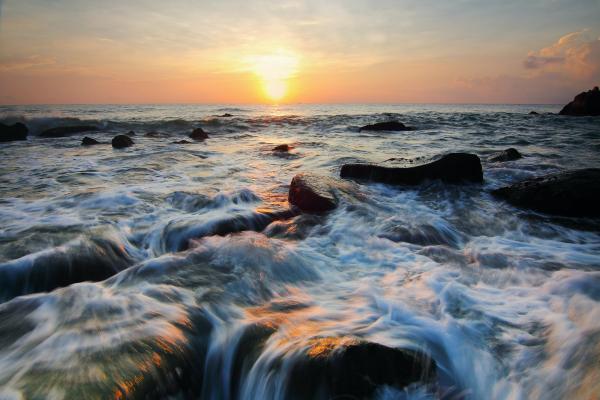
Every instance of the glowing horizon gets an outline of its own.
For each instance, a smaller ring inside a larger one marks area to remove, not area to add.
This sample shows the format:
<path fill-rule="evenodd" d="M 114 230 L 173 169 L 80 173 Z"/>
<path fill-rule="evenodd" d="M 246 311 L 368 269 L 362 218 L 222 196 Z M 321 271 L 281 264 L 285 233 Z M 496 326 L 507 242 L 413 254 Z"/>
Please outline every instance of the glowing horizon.
<path fill-rule="evenodd" d="M 151 103 L 269 104 L 280 103 L 565 103 L 577 93 L 600 84 L 600 30 L 597 26 L 600 4 L 583 0 L 536 0 L 525 4 L 515 0 L 503 2 L 473 1 L 441 5 L 433 0 L 381 0 L 376 3 L 358 0 L 328 2 L 287 0 L 281 2 L 228 0 L 220 2 L 175 0 L 167 6 L 156 0 L 135 0 L 125 3 L 114 0 L 99 3 L 73 0 L 32 1 L 0 0 L 0 104 Z"/>

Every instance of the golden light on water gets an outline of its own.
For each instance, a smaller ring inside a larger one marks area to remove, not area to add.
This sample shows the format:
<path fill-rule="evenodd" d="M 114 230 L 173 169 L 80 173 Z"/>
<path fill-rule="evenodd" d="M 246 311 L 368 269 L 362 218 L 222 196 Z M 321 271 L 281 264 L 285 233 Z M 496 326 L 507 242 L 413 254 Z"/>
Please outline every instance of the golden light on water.
<path fill-rule="evenodd" d="M 291 52 L 284 50 L 278 50 L 274 52 L 250 57 L 249 62 L 252 72 L 260 79 L 260 83 L 265 96 L 272 101 L 281 101 L 288 93 L 290 79 L 298 72 L 299 61 L 297 56 Z"/>

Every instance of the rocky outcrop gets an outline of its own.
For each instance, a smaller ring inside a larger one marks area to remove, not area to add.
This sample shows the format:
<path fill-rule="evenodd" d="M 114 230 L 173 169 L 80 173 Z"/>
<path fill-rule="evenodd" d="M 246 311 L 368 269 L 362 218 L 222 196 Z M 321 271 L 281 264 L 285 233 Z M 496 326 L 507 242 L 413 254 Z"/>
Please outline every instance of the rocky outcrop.
<path fill-rule="evenodd" d="M 339 175 L 343 178 L 350 178 L 392 184 L 411 185 L 415 185 L 427 180 L 439 179 L 445 182 L 453 183 L 468 182 L 475 182 L 479 183 L 483 182 L 483 173 L 480 160 L 477 155 L 465 153 L 450 153 L 430 163 L 418 166 L 405 168 L 393 167 L 387 167 L 370 164 L 344 164 Z"/>
<path fill-rule="evenodd" d="M 287 152 L 290 150 L 290 146 L 287 144 L 276 145 L 272 150 L 275 152 Z"/>
<path fill-rule="evenodd" d="M 360 128 L 359 127 L 359 132 L 362 131 L 407 131 L 414 130 L 414 128 L 405 126 L 403 123 L 396 121 L 389 121 L 385 122 L 379 122 L 374 124 L 366 125 Z"/>
<path fill-rule="evenodd" d="M 95 126 L 87 125 L 80 126 L 65 126 L 48 129 L 43 132 L 38 136 L 48 138 L 53 138 L 64 137 L 79 133 L 91 131 L 96 131 L 100 130 Z"/>
<path fill-rule="evenodd" d="M 305 353 L 292 360 L 286 398 L 295 399 L 358 399 L 372 398 L 377 389 L 385 386 L 401 389 L 413 383 L 430 381 L 436 377 L 436 363 L 426 354 L 419 351 L 387 347 L 383 345 L 352 338 L 323 337 L 312 340 Z"/>
<path fill-rule="evenodd" d="M 505 200 L 514 205 L 550 214 L 577 217 L 600 217 L 600 169 L 582 169 L 573 171 L 563 172 L 526 180 L 512 185 L 492 191 L 492 194 Z"/>
<path fill-rule="evenodd" d="M 192 139 L 196 141 L 202 141 L 209 138 L 208 134 L 201 128 L 197 128 L 193 130 L 193 132 L 188 136 Z"/>
<path fill-rule="evenodd" d="M 290 184 L 288 199 L 289 203 L 295 206 L 303 212 L 316 213 L 320 213 L 329 211 L 335 209 L 338 203 L 338 200 L 335 194 L 335 188 L 340 184 L 333 179 L 326 177 L 313 174 L 303 173 L 295 175 Z"/>
<path fill-rule="evenodd" d="M 84 146 L 88 146 L 101 144 L 101 142 L 97 141 L 97 140 L 87 136 L 83 138 L 82 141 L 81 145 Z"/>
<path fill-rule="evenodd" d="M 514 148 L 508 148 L 508 149 L 495 153 L 491 154 L 489 157 L 489 161 L 494 162 L 503 162 L 516 160 L 522 158 L 522 155 Z"/>
<path fill-rule="evenodd" d="M 590 90 L 579 94 L 559 112 L 560 115 L 580 116 L 596 116 L 600 115 L 600 91 L 597 86 Z"/>
<path fill-rule="evenodd" d="M 117 149 L 129 147 L 133 145 L 134 143 L 132 139 L 129 136 L 125 135 L 116 135 L 112 140 L 112 147 Z"/>
<path fill-rule="evenodd" d="M 28 129 L 23 123 L 18 122 L 12 125 L 8 125 L 0 123 L 0 142 L 18 141 L 27 139 Z"/>

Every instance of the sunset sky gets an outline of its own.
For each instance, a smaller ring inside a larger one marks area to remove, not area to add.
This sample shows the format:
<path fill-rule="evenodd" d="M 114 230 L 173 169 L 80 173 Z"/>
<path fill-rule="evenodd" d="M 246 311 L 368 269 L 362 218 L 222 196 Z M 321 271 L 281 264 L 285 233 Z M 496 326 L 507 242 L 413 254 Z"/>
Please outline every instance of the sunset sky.
<path fill-rule="evenodd" d="M 0 0 L 0 104 L 59 103 L 267 103 L 271 102 L 342 103 L 564 103 L 577 93 L 600 83 L 600 0 L 467 0 L 445 1 L 424 0 L 348 1 L 159 0 Z"/>

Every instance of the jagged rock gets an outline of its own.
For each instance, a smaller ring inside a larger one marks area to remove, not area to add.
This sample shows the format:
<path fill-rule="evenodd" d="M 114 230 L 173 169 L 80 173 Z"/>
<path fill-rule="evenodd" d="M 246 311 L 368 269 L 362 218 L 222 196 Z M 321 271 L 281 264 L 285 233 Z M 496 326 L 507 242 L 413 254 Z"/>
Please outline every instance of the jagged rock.
<path fill-rule="evenodd" d="M 550 214 L 577 217 L 600 217 L 600 169 L 591 168 L 564 172 L 526 180 L 492 191 L 493 195 L 504 199 L 515 206 L 519 206 Z"/>
<path fill-rule="evenodd" d="M 92 131 L 98 131 L 99 129 L 95 126 L 84 125 L 82 126 L 67 126 L 57 127 L 45 130 L 39 135 L 40 137 L 51 138 L 63 137 L 72 135 L 78 133 Z"/>
<path fill-rule="evenodd" d="M 508 148 L 508 149 L 495 153 L 489 156 L 489 161 L 496 162 L 500 162 L 511 161 L 516 160 L 522 158 L 522 155 L 514 148 Z"/>
<path fill-rule="evenodd" d="M 396 121 L 388 121 L 386 122 L 379 122 L 374 124 L 366 125 L 360 128 L 359 127 L 359 132 L 364 130 L 367 131 L 407 131 L 414 130 L 414 128 L 405 126 L 403 123 Z"/>
<path fill-rule="evenodd" d="M 597 86 L 590 90 L 579 94 L 559 112 L 560 115 L 580 116 L 596 116 L 600 115 L 600 91 Z"/>
<path fill-rule="evenodd" d="M 95 139 L 85 136 L 82 140 L 81 146 L 88 146 L 100 144 L 102 143 L 100 142 Z"/>
<path fill-rule="evenodd" d="M 129 136 L 125 135 L 116 135 L 112 140 L 112 144 L 113 148 L 117 148 L 117 149 L 129 147 L 133 145 L 134 143 L 132 139 Z"/>
<path fill-rule="evenodd" d="M 196 141 L 202 141 L 209 138 L 208 134 L 201 128 L 197 128 L 193 130 L 193 132 L 188 136 L 192 139 Z"/>
<path fill-rule="evenodd" d="M 7 142 L 12 141 L 27 140 L 28 128 L 22 123 L 18 122 L 12 125 L 8 125 L 0 123 L 0 142 Z"/>
<path fill-rule="evenodd" d="M 458 183 L 463 181 L 483 183 L 483 173 L 480 160 L 477 155 L 465 153 L 450 153 L 430 163 L 418 166 L 405 168 L 391 167 L 386 167 L 369 164 L 344 164 L 339 175 L 343 178 L 351 178 L 384 183 L 393 184 L 416 185 L 427 179 L 439 179 L 445 182 L 454 183 Z"/>

